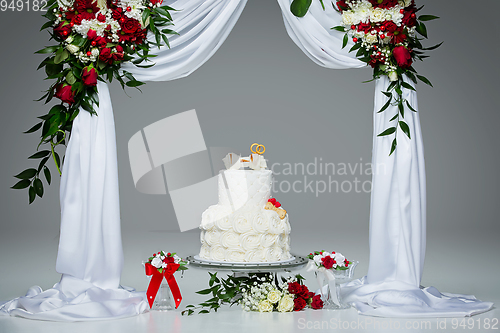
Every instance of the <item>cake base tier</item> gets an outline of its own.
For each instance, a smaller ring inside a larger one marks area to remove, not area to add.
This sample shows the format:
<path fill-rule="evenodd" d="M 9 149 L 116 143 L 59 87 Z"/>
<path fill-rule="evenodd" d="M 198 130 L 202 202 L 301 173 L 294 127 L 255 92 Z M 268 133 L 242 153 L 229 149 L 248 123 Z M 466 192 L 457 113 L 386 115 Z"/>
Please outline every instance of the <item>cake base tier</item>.
<path fill-rule="evenodd" d="M 273 272 L 297 270 L 304 267 L 308 262 L 308 258 L 292 254 L 293 258 L 285 261 L 273 262 L 252 263 L 246 262 L 236 262 L 232 263 L 226 262 L 219 262 L 200 258 L 197 254 L 194 256 L 188 256 L 186 259 L 193 268 L 198 268 L 216 271 L 250 272 Z"/>

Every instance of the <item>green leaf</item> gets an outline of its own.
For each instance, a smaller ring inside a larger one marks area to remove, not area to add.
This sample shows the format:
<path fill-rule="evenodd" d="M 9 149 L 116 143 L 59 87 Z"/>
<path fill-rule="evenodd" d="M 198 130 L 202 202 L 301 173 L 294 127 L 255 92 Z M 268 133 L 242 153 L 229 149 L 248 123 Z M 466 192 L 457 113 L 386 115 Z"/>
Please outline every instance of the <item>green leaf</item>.
<path fill-rule="evenodd" d="M 28 193 L 29 195 L 29 204 L 30 204 L 35 200 L 36 196 L 35 190 L 32 185 L 31 187 L 30 185 Z"/>
<path fill-rule="evenodd" d="M 381 92 L 389 98 L 392 98 L 393 96 L 391 92 Z"/>
<path fill-rule="evenodd" d="M 40 151 L 34 154 L 27 158 L 32 159 L 39 159 L 47 156 L 51 153 L 50 152 L 49 150 L 43 150 L 45 151 Z"/>
<path fill-rule="evenodd" d="M 207 310 L 201 310 L 197 313 L 202 314 L 207 314 L 210 312 Z"/>
<path fill-rule="evenodd" d="M 406 99 L 406 104 L 411 111 L 416 112 L 417 112 L 410 104 Z"/>
<path fill-rule="evenodd" d="M 414 88 L 409 84 L 405 82 L 402 82 L 402 86 L 407 89 L 411 90 L 416 91 L 415 88 Z"/>
<path fill-rule="evenodd" d="M 396 127 L 391 127 L 387 129 L 386 130 L 379 134 L 378 135 L 379 137 L 384 136 L 385 136 L 395 133 L 396 129 Z"/>
<path fill-rule="evenodd" d="M 37 178 L 37 179 L 34 180 L 33 185 L 34 188 L 36 193 L 39 197 L 43 197 L 44 189 L 43 190 L 43 185 L 41 180 Z"/>
<path fill-rule="evenodd" d="M 399 117 L 399 113 L 397 114 L 392 118 L 388 121 L 390 122 L 398 118 Z"/>
<path fill-rule="evenodd" d="M 57 51 L 59 47 L 60 46 L 50 46 L 43 49 L 39 50 L 34 53 L 39 54 L 44 54 L 53 53 Z"/>
<path fill-rule="evenodd" d="M 422 48 L 422 50 L 432 50 L 436 49 L 442 45 L 444 43 L 442 42 L 440 43 L 428 48 Z"/>
<path fill-rule="evenodd" d="M 404 107 L 401 99 L 398 103 L 398 107 L 399 111 L 401 114 L 402 118 L 404 118 Z"/>
<path fill-rule="evenodd" d="M 146 83 L 139 81 L 135 80 L 133 81 L 129 81 L 125 84 L 129 87 L 137 87 L 145 84 Z"/>
<path fill-rule="evenodd" d="M 302 17 L 306 15 L 312 2 L 312 0 L 293 0 L 290 6 L 290 9 L 292 13 L 293 14 L 297 17 Z"/>
<path fill-rule="evenodd" d="M 423 21 L 429 21 L 441 18 L 433 15 L 422 15 L 418 17 L 418 20 Z"/>
<path fill-rule="evenodd" d="M 395 150 L 397 145 L 397 141 L 396 138 L 395 138 L 392 143 L 391 148 L 391 150 L 389 156 L 391 156 Z"/>
<path fill-rule="evenodd" d="M 427 38 L 427 31 L 426 27 L 424 23 L 420 23 L 416 28 L 416 31 L 420 34 L 426 38 Z"/>
<path fill-rule="evenodd" d="M 42 26 L 40 30 L 41 31 L 50 27 L 52 27 L 53 23 L 52 21 L 49 21 L 47 22 L 43 25 Z"/>
<path fill-rule="evenodd" d="M 37 172 L 40 173 L 40 171 L 41 171 L 43 167 L 46 163 L 50 157 L 51 156 L 48 156 L 44 158 L 40 161 L 39 166 Z"/>
<path fill-rule="evenodd" d="M 420 75 L 417 75 L 418 79 L 419 79 L 423 82 L 432 87 L 433 87 L 432 83 L 425 77 Z"/>
<path fill-rule="evenodd" d="M 386 110 L 390 105 L 392 101 L 392 95 L 391 97 L 387 102 L 377 113 L 380 113 Z"/>
<path fill-rule="evenodd" d="M 19 179 L 30 179 L 34 177 L 36 175 L 37 171 L 36 169 L 33 168 L 27 169 L 15 176 L 13 176 Z"/>
<path fill-rule="evenodd" d="M 343 40 L 342 50 L 344 48 L 345 48 L 348 42 L 348 36 L 349 35 L 345 34 Z"/>
<path fill-rule="evenodd" d="M 63 69 L 63 65 L 59 64 L 47 64 L 45 67 L 45 71 L 46 73 L 49 77 L 52 76 L 59 74 Z"/>
<path fill-rule="evenodd" d="M 330 29 L 338 31 L 346 33 L 344 32 L 346 32 L 345 27 L 341 26 L 337 26 L 333 27 Z"/>
<path fill-rule="evenodd" d="M 72 72 L 73 71 L 69 71 L 67 75 L 66 76 L 66 80 L 68 84 L 73 85 L 75 82 L 76 84 L 76 78 Z"/>
<path fill-rule="evenodd" d="M 57 53 L 54 59 L 54 63 L 56 64 L 60 64 L 61 63 L 69 57 L 69 52 L 65 49 L 61 52 Z"/>
<path fill-rule="evenodd" d="M 212 289 L 210 288 L 208 289 L 206 289 L 198 291 L 195 293 L 202 295 L 206 295 L 211 293 L 212 291 Z"/>
<path fill-rule="evenodd" d="M 50 185 L 51 183 L 51 175 L 50 170 L 46 167 L 44 167 L 44 174 L 48 184 Z"/>
<path fill-rule="evenodd" d="M 325 10 L 326 9 L 324 4 L 323 0 L 319 0 L 322 6 L 322 9 Z"/>
<path fill-rule="evenodd" d="M 23 133 L 32 133 L 36 131 L 41 128 L 41 127 L 43 123 L 44 122 L 41 122 L 35 125 L 27 131 Z"/>
<path fill-rule="evenodd" d="M 348 51 L 351 52 L 352 52 L 359 49 L 361 47 L 361 43 L 357 43 Z"/>
<path fill-rule="evenodd" d="M 75 45 L 76 46 L 80 47 L 84 46 L 88 39 L 80 35 L 76 35 L 73 40 L 71 44 Z"/>
<path fill-rule="evenodd" d="M 410 133 L 410 129 L 406 122 L 402 121 L 400 121 L 399 124 L 403 132 L 407 135 L 410 140 L 411 138 Z"/>
<path fill-rule="evenodd" d="M 31 181 L 27 179 L 22 179 L 24 180 L 21 180 L 13 186 L 10 188 L 15 189 L 22 189 L 26 188 L 31 185 Z"/>

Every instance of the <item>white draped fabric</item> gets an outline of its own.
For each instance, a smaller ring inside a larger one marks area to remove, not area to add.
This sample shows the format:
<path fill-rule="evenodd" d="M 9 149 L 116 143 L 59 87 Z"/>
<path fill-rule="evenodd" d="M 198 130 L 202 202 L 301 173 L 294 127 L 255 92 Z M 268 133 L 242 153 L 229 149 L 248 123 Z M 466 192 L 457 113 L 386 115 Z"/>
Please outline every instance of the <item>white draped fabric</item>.
<path fill-rule="evenodd" d="M 389 99 L 381 92 L 387 90 L 390 83 L 386 77 L 376 80 L 374 111 L 374 131 L 372 163 L 374 167 L 372 183 L 370 225 L 370 262 L 367 276 L 343 286 L 342 295 L 345 300 L 354 304 L 360 314 L 387 317 L 439 317 L 468 316 L 490 310 L 493 303 L 477 301 L 473 296 L 442 294 L 432 287 L 423 289 L 420 285 L 424 261 L 426 241 L 426 204 L 425 171 L 423 144 L 418 113 L 407 111 L 404 118 L 411 131 L 411 140 L 401 131 L 396 132 L 398 145 L 395 153 L 389 156 L 393 136 L 376 137 L 389 126 L 389 120 L 398 113 L 397 107 L 392 106 L 381 113 L 377 113 Z M 333 9 L 330 3 L 325 2 L 326 10 L 322 8 L 320 2 L 313 0 L 309 13 L 302 18 L 296 17 L 289 11 L 291 0 L 278 0 L 282 10 L 285 25 L 289 35 L 308 57 L 320 66 L 336 69 L 358 68 L 364 66 L 352 53 L 347 53 L 351 46 L 341 49 L 343 34 L 330 29 L 340 23 L 341 15 Z M 410 102 L 414 109 L 418 110 L 416 92 L 405 89 L 403 97 Z"/>
<path fill-rule="evenodd" d="M 106 83 L 98 83 L 100 104 L 96 111 L 99 116 L 92 116 L 82 109 L 74 122 L 72 133 L 67 149 L 60 190 L 61 214 L 61 230 L 56 269 L 62 276 L 61 281 L 51 289 L 44 291 L 38 286 L 30 288 L 26 295 L 0 305 L 0 314 L 8 314 L 33 319 L 63 321 L 79 321 L 126 317 L 139 314 L 149 309 L 144 293 L 126 290 L 119 285 L 123 262 L 120 223 L 118 179 L 114 120 L 110 96 Z M 246 0 L 178 0 L 163 2 L 180 11 L 173 13 L 174 29 L 181 35 L 171 38 L 171 49 L 164 47 L 153 51 L 159 56 L 153 59 L 157 65 L 150 68 L 137 68 L 130 63 L 122 67 L 135 75 L 136 79 L 146 81 L 167 81 L 187 76 L 206 62 L 217 50 L 231 31 L 246 4 Z"/>

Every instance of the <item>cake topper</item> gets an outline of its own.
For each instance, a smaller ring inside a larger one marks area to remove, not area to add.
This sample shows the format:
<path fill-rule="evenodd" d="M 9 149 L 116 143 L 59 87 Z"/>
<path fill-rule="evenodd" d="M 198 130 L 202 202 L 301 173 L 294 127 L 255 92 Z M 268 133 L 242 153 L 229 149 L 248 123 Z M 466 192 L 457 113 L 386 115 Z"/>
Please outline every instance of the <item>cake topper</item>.
<path fill-rule="evenodd" d="M 267 164 L 264 158 L 263 154 L 266 150 L 265 146 L 257 143 L 251 145 L 250 149 L 252 153 L 249 157 L 241 157 L 235 153 L 231 153 L 227 154 L 223 161 L 225 165 L 227 170 L 236 170 L 240 169 L 249 168 L 255 170 L 262 170 L 267 168 Z"/>
<path fill-rule="evenodd" d="M 266 147 L 263 145 L 256 143 L 255 143 L 251 145 L 250 149 L 252 153 L 256 154 L 261 155 L 266 151 Z M 254 148 L 255 147 L 257 148 Z"/>

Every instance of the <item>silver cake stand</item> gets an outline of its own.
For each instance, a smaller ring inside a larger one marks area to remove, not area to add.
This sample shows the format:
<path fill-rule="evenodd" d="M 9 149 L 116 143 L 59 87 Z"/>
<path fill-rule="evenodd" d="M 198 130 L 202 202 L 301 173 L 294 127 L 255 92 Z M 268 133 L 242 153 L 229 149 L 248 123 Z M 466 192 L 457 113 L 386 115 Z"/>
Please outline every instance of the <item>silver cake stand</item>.
<path fill-rule="evenodd" d="M 243 263 L 245 262 L 238 263 L 218 262 L 205 260 L 201 259 L 196 256 L 188 256 L 186 259 L 191 267 L 196 268 L 205 269 L 211 271 L 227 271 L 236 273 L 240 272 L 245 273 L 255 273 L 278 272 L 289 272 L 293 270 L 297 270 L 303 268 L 308 262 L 308 257 L 293 255 L 294 259 L 282 262 L 262 263 Z"/>

